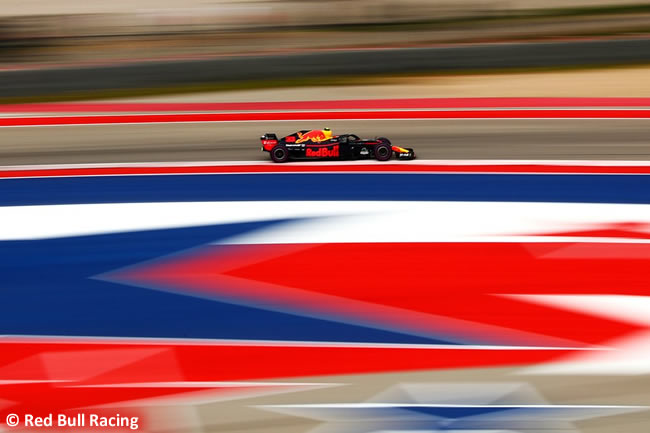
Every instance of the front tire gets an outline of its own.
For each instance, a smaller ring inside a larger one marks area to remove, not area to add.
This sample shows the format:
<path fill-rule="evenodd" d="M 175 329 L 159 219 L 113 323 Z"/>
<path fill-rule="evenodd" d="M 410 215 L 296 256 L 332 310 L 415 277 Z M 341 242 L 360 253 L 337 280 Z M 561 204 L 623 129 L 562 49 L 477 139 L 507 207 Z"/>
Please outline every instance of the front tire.
<path fill-rule="evenodd" d="M 272 160 L 277 163 L 283 163 L 288 161 L 289 157 L 289 153 L 287 147 L 283 145 L 276 145 L 271 149 L 270 154 Z"/>
<path fill-rule="evenodd" d="M 389 140 L 382 138 L 378 138 L 379 144 L 375 145 L 374 152 L 375 158 L 379 161 L 387 161 L 391 159 L 393 153 L 391 144 Z"/>

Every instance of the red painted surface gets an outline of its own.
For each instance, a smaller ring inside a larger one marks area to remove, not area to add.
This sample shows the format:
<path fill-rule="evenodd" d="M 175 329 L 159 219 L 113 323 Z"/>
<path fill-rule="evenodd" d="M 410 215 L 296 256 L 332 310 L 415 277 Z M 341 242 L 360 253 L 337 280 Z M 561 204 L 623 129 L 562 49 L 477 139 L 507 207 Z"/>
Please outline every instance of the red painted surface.
<path fill-rule="evenodd" d="M 650 283 L 638 276 L 645 275 L 650 264 L 650 244 L 571 243 L 379 243 L 211 246 L 185 256 L 116 274 L 117 281 L 163 287 L 247 303 L 279 306 L 293 311 L 348 316 L 352 319 L 417 329 L 434 334 L 446 334 L 469 337 L 470 341 L 490 341 L 494 343 L 538 346 L 550 344 L 546 337 L 581 344 L 600 344 L 639 329 L 634 325 L 530 303 L 503 295 L 538 294 L 595 294 L 650 295 Z M 354 266 L 360 257 L 386 258 L 386 263 L 399 263 L 404 272 L 388 267 Z M 291 272 L 276 272 L 286 267 L 291 262 Z"/>
<path fill-rule="evenodd" d="M 246 173 L 290 173 L 313 172 L 381 172 L 444 173 L 541 173 L 610 174 L 650 174 L 650 165 L 632 165 L 610 166 L 567 164 L 563 165 L 525 164 L 429 164 L 383 163 L 378 162 L 373 164 L 357 164 L 333 165 L 325 163 L 319 164 L 253 164 L 231 165 L 163 166 L 88 167 L 72 165 L 68 167 L 57 168 L 11 169 L 0 170 L 0 178 L 45 177 L 80 176 L 146 175 L 191 174 Z"/>
<path fill-rule="evenodd" d="M 273 391 L 273 387 L 260 387 L 243 383 L 239 386 L 222 386 L 217 383 L 192 386 L 178 382 L 212 382 L 301 377 L 306 376 L 331 375 L 461 367 L 501 365 L 521 365 L 545 361 L 557 356 L 566 355 L 568 351 L 528 350 L 483 350 L 403 348 L 331 347 L 306 346 L 302 347 L 281 346 L 212 344 L 187 344 L 110 341 L 72 341 L 62 338 L 58 341 L 18 340 L 5 339 L 0 345 L 0 374 L 4 381 L 18 380 L 23 383 L 0 383 L 3 400 L 0 415 L 2 422 L 9 413 L 43 415 L 50 413 L 73 413 L 81 408 L 102 407 L 113 416 L 117 407 L 122 415 L 139 415 L 145 424 L 147 412 L 138 406 L 124 408 L 125 402 L 136 401 L 156 402 L 160 398 L 182 398 L 195 403 L 204 399 L 231 398 L 258 391 Z M 46 382 L 56 378 L 59 382 Z"/>
<path fill-rule="evenodd" d="M 213 102 L 175 103 L 122 103 L 118 102 L 11 104 L 0 105 L 0 112 L 9 113 L 53 112 L 192 112 L 219 111 L 259 111 L 282 110 L 338 110 L 359 109 L 366 110 L 389 109 L 422 109 L 494 108 L 536 108 L 569 107 L 650 107 L 650 98 L 555 98 L 535 98 L 531 97 L 517 98 L 496 98 L 432 98 L 349 100 L 257 102 Z"/>
<path fill-rule="evenodd" d="M 650 109 L 502 109 L 500 110 L 457 110 L 375 111 L 317 111 L 295 112 L 263 112 L 152 114 L 65 116 L 12 117 L 0 118 L 0 126 L 38 126 L 149 123 L 219 122 L 262 121 L 338 120 L 435 119 L 541 119 L 548 118 L 571 119 L 650 119 Z"/>
<path fill-rule="evenodd" d="M 113 357 L 113 361 L 124 360 L 122 366 L 95 377 L 75 379 L 88 384 L 111 383 L 128 383 L 173 381 L 229 381 L 336 374 L 407 370 L 457 366 L 515 364 L 543 360 L 567 353 L 567 351 L 527 350 L 484 350 L 413 348 L 333 347 L 311 345 L 299 346 L 271 346 L 260 344 L 237 345 L 229 344 L 174 344 L 156 343 L 96 342 L 90 343 L 66 342 L 64 338 L 57 342 L 3 342 L 2 361 L 27 359 L 47 352 L 50 356 L 67 353 L 66 361 L 85 361 L 73 365 L 80 365 L 103 354 Z M 166 356 L 178 364 L 132 361 L 129 352 L 152 349 Z M 3 373 L 3 380 L 33 380 L 42 379 L 46 371 L 36 370 L 29 372 L 17 369 L 15 375 Z"/>

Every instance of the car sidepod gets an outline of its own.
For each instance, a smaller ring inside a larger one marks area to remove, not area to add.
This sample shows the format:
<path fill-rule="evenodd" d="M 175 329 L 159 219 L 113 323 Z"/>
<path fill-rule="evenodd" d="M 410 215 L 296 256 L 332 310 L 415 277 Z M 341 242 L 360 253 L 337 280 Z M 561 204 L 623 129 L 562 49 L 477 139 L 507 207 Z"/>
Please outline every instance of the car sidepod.
<path fill-rule="evenodd" d="M 335 140 L 331 142 L 314 144 L 307 144 L 305 147 L 305 154 L 304 156 L 308 159 L 339 159 L 341 156 L 341 144 Z"/>

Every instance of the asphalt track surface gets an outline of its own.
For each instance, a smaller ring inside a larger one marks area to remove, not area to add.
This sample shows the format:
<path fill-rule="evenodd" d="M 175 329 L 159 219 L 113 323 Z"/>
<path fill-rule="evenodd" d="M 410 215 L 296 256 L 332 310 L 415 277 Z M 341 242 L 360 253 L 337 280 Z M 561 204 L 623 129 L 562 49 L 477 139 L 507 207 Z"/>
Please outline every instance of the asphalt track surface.
<path fill-rule="evenodd" d="M 650 122 L 646 119 L 551 119 L 529 120 L 522 119 L 450 120 L 375 120 L 240 122 L 161 124 L 140 124 L 23 127 L 0 128 L 0 166 L 44 164 L 188 161 L 268 161 L 268 155 L 260 151 L 259 136 L 267 131 L 282 135 L 303 129 L 331 127 L 335 133 L 354 133 L 365 137 L 386 136 L 395 144 L 415 148 L 417 156 L 422 159 L 519 159 L 604 160 L 650 160 Z"/>

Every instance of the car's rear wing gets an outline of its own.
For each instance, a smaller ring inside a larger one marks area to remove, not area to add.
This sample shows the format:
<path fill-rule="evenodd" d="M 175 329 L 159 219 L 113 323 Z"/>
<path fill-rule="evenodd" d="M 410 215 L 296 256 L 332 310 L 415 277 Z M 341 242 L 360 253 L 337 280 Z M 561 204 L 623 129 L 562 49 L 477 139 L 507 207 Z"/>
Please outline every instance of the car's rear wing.
<path fill-rule="evenodd" d="M 274 146 L 278 144 L 278 139 L 276 134 L 274 133 L 266 133 L 260 137 L 262 144 L 262 148 L 265 150 L 270 151 L 270 149 Z"/>
<path fill-rule="evenodd" d="M 261 140 L 278 140 L 277 135 L 274 133 L 265 133 L 265 134 L 261 136 Z"/>

